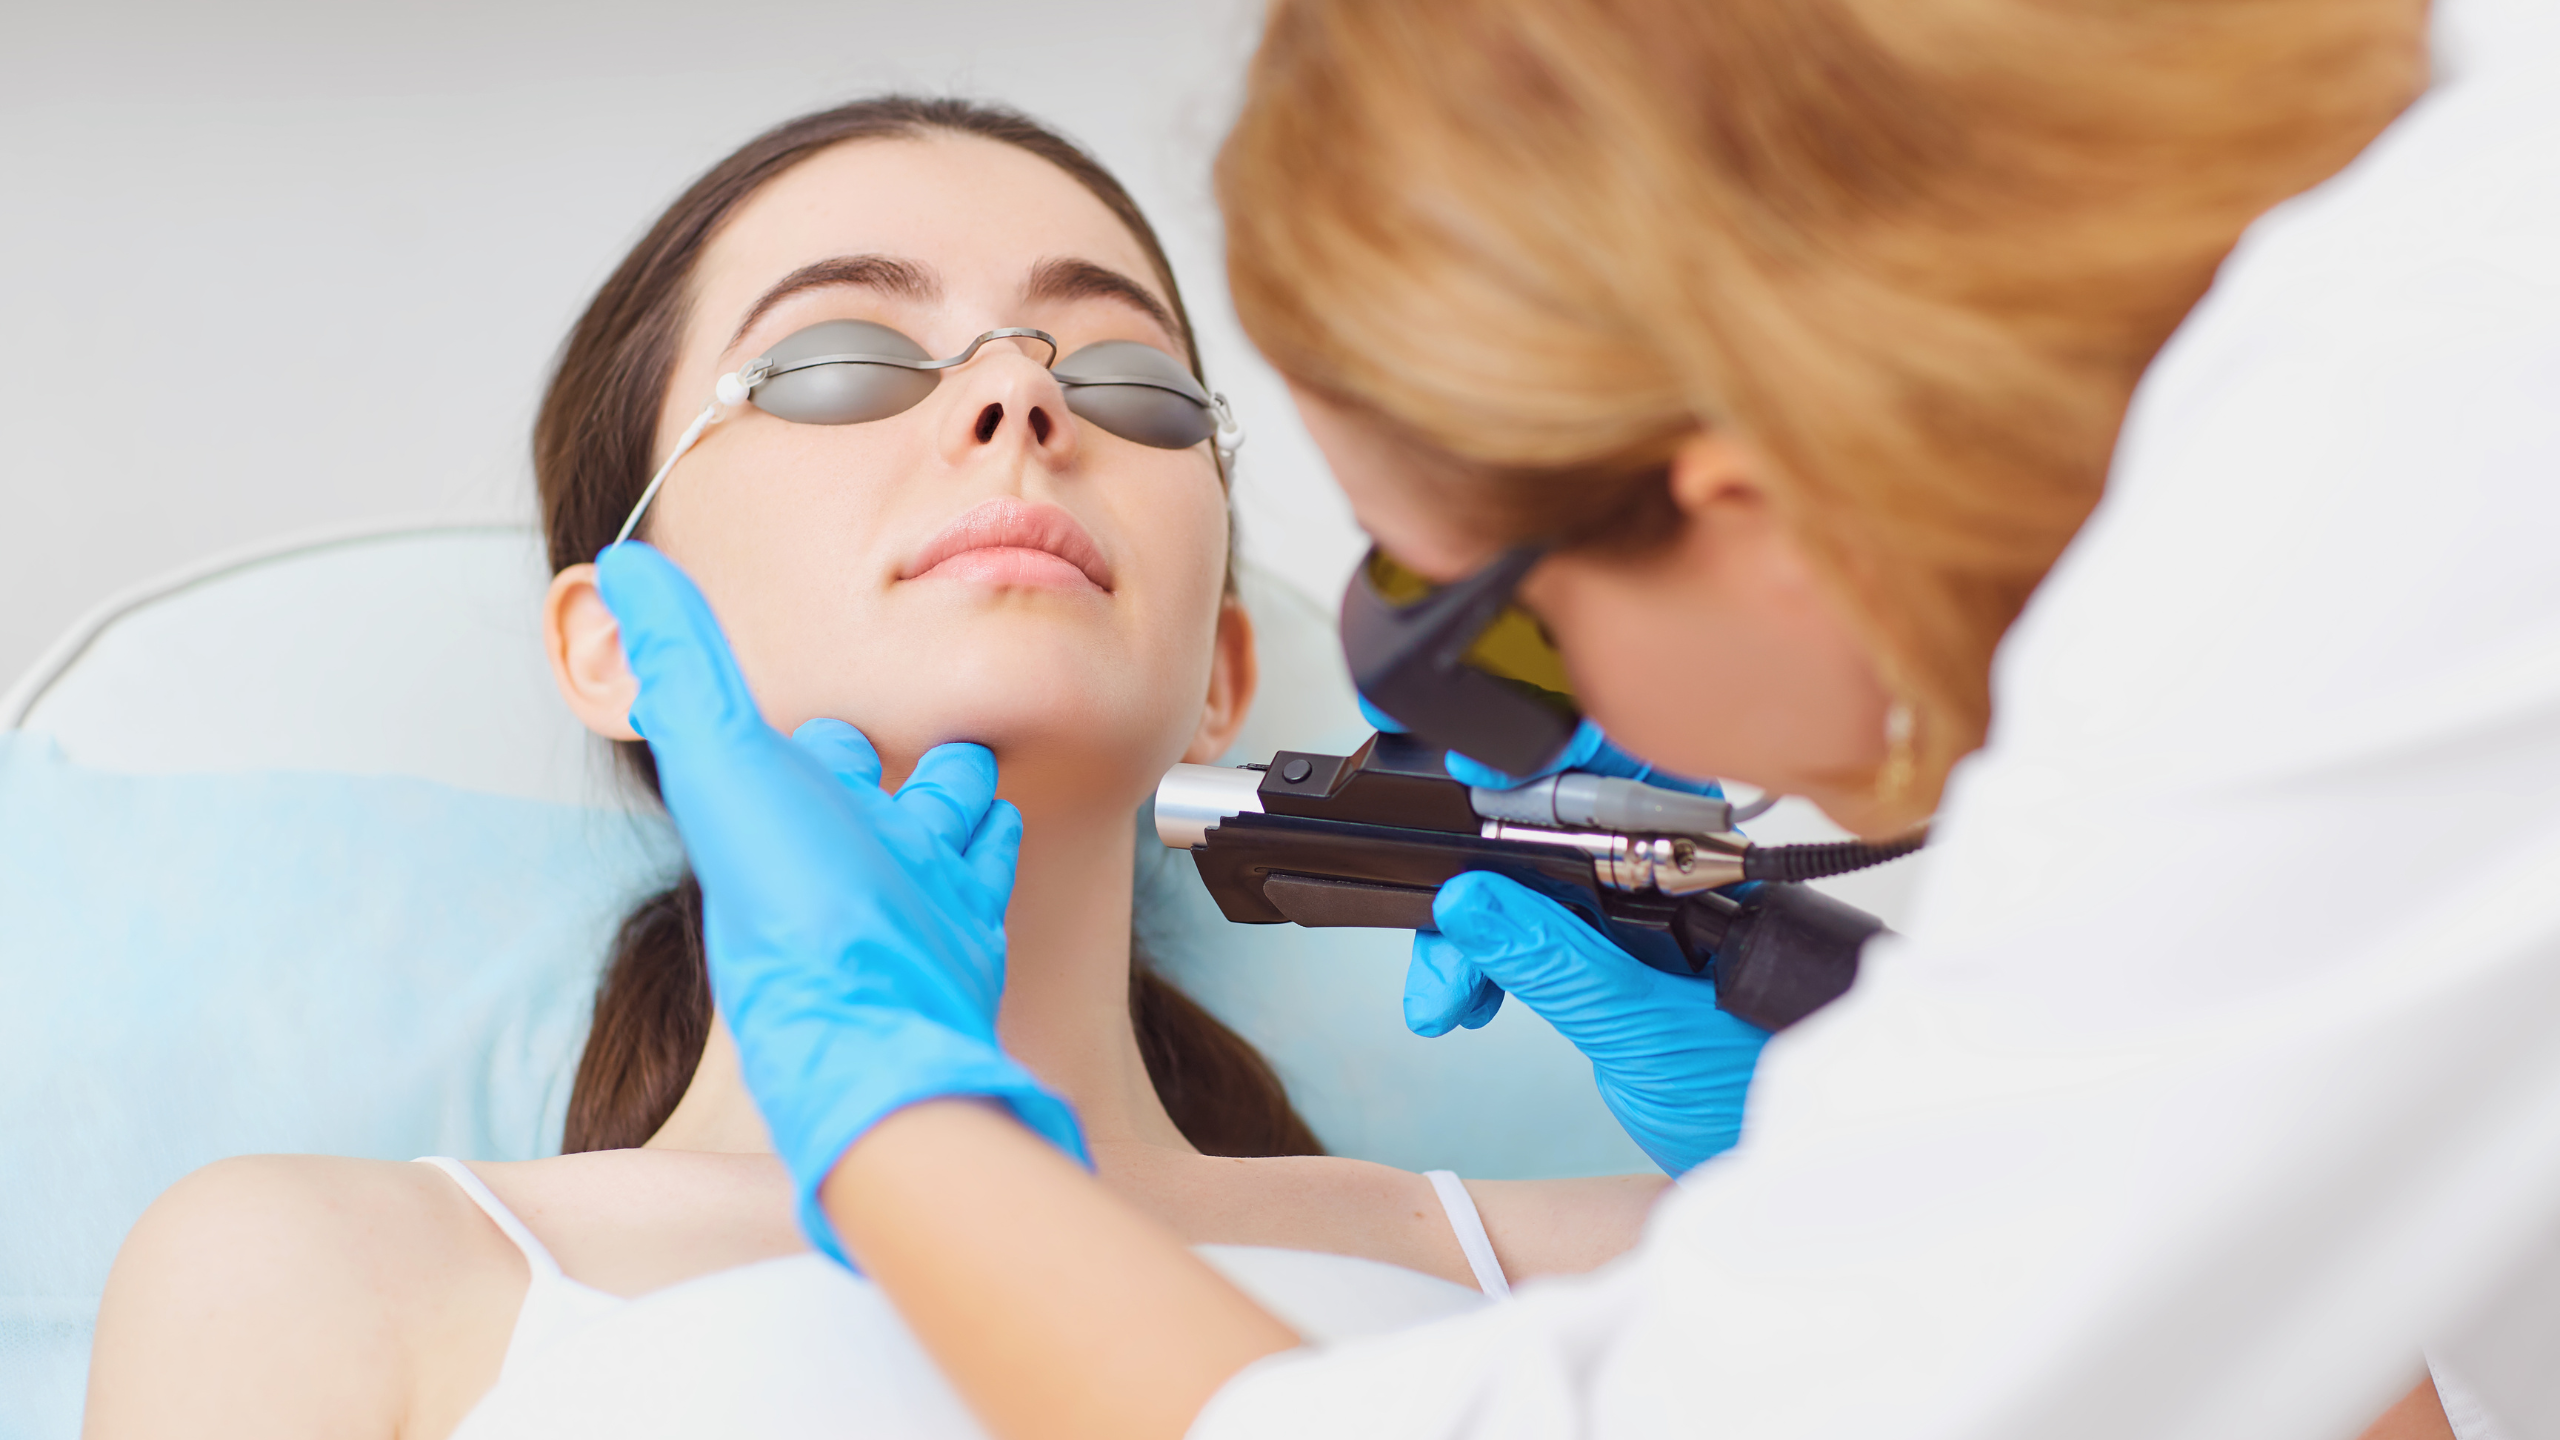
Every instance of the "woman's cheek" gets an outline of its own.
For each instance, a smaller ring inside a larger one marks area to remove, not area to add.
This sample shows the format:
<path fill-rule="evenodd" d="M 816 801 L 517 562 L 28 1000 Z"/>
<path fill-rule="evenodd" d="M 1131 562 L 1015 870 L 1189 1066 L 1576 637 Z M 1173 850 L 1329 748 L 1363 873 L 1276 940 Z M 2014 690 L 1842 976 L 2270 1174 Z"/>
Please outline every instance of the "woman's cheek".
<path fill-rule="evenodd" d="M 1164 704 L 1163 696 L 1205 697 L 1214 665 L 1220 613 L 1226 592 L 1229 540 L 1223 491 L 1212 489 L 1205 503 L 1196 488 L 1163 497 L 1150 522 L 1134 535 L 1136 552 L 1149 560 L 1157 582 L 1150 585 L 1139 644 L 1147 651 L 1142 662 L 1150 694 L 1142 699 L 1167 709 L 1166 732 L 1184 746 L 1199 721 L 1196 706 Z"/>
<path fill-rule="evenodd" d="M 1524 595 L 1562 648 L 1580 705 L 1622 748 L 1678 773 L 1705 776 L 1734 775 L 1737 758 L 1726 743 L 1724 713 L 1735 702 L 1732 660 L 1710 626 L 1701 624 L 1687 608 L 1605 575 L 1559 560 L 1542 569 Z"/>

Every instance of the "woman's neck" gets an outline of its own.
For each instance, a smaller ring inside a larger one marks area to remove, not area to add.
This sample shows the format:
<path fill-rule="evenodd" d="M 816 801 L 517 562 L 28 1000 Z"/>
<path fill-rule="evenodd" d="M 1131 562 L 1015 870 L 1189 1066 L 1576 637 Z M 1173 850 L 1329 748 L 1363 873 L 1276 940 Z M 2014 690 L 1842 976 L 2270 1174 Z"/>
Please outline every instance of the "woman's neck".
<path fill-rule="evenodd" d="M 998 1016 L 998 1036 L 1009 1054 L 1074 1105 L 1091 1141 L 1139 1141 L 1188 1148 L 1157 1096 L 1135 1039 L 1129 1000 L 1135 813 L 1131 805 L 1064 815 L 1026 810 L 1023 850 L 1007 921 L 1007 981 Z"/>
<path fill-rule="evenodd" d="M 1084 805 L 1026 808 L 1023 846 L 1007 920 L 1007 978 L 998 1016 L 998 1036 L 1006 1051 L 1073 1104 L 1091 1142 L 1152 1144 L 1188 1150 L 1154 1090 L 1136 1041 L 1128 1002 L 1135 831 L 1134 807 Z M 647 1144 L 655 1148 L 733 1152 L 770 1151 L 763 1122 L 743 1084 L 733 1039 L 718 1019 L 683 1099 Z"/>

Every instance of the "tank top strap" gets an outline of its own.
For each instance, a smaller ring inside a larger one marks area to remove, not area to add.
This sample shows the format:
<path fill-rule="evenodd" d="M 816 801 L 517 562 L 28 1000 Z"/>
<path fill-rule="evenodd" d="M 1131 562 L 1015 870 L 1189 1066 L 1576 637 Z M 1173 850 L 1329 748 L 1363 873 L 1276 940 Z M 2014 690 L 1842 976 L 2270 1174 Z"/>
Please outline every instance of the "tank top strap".
<path fill-rule="evenodd" d="M 551 1252 L 468 1166 L 454 1158 L 421 1156 L 417 1162 L 441 1169 L 523 1254 L 530 1271 L 528 1285 L 501 1367 L 501 1377 L 517 1370 L 525 1358 L 544 1349 L 602 1315 L 625 1304 L 625 1300 L 567 1277 Z"/>
<path fill-rule="evenodd" d="M 1457 1175 L 1452 1171 L 1438 1170 L 1423 1172 L 1433 1186 L 1480 1290 L 1488 1297 L 1501 1298 L 1509 1296 L 1510 1287 L 1474 1201 Z"/>
<path fill-rule="evenodd" d="M 415 1162 L 432 1166 L 444 1172 L 522 1253 L 536 1278 L 565 1279 L 564 1272 L 547 1248 L 467 1165 L 449 1156 L 421 1157 Z"/>

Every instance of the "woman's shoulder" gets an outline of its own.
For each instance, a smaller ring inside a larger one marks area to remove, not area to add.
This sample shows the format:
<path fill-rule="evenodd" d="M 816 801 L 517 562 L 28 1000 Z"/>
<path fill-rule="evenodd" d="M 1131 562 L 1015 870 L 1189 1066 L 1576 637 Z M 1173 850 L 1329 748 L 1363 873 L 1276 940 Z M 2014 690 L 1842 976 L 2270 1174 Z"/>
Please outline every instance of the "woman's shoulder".
<path fill-rule="evenodd" d="M 224 1272 L 259 1295 L 285 1288 L 317 1295 L 358 1284 L 374 1291 L 377 1299 L 402 1286 L 452 1274 L 455 1263 L 487 1262 L 522 1279 L 512 1247 L 483 1220 L 473 1202 L 441 1170 L 422 1164 L 311 1155 L 250 1155 L 220 1160 L 186 1176 L 154 1202 L 129 1236 L 117 1267 L 129 1260 L 160 1273 Z"/>
<path fill-rule="evenodd" d="M 129 1234 L 111 1272 L 98 1323 L 89 1400 L 89 1433 L 102 1437 L 124 1433 L 271 1434 L 302 1427 L 339 1433 L 443 1433 L 495 1375 L 526 1279 L 522 1260 L 447 1177 L 423 1164 L 270 1154 L 220 1160 L 164 1191 Z"/>

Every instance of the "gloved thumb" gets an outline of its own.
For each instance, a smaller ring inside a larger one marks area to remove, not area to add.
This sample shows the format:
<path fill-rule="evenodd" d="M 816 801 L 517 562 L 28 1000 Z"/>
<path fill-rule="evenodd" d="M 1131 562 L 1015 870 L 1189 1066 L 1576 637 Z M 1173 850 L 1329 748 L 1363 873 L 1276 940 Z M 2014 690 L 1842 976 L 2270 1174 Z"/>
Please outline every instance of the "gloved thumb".
<path fill-rule="evenodd" d="M 979 744 L 953 741 L 927 750 L 894 797 L 900 809 L 920 821 L 954 852 L 965 851 L 994 803 L 998 782 L 997 766 L 991 751 Z"/>
<path fill-rule="evenodd" d="M 883 764 L 874 746 L 861 731 L 844 720 L 821 718 L 806 722 L 792 734 L 793 741 L 819 761 L 842 785 L 878 788 L 883 772 Z"/>
<path fill-rule="evenodd" d="M 630 717 L 666 763 L 670 741 L 679 747 L 719 736 L 737 738 L 769 729 L 736 663 L 724 635 L 697 587 L 670 559 L 643 542 L 631 541 L 609 547 L 596 561 L 598 591 L 616 619 L 625 658 L 641 686 Z"/>
<path fill-rule="evenodd" d="M 1434 1039 L 1456 1028 L 1480 1028 L 1492 1019 L 1503 1004 L 1504 990 L 1485 977 L 1467 958 L 1464 949 L 1437 931 L 1416 931 L 1402 1002 L 1405 1022 L 1412 1033 Z"/>
<path fill-rule="evenodd" d="M 1580 1011 L 1609 1008 L 1650 988 L 1656 974 L 1559 903 L 1503 876 L 1471 871 L 1444 884 L 1434 901 L 1434 917 L 1445 940 L 1464 953 L 1466 960 L 1485 981 L 1507 991 L 1562 1028 Z"/>

